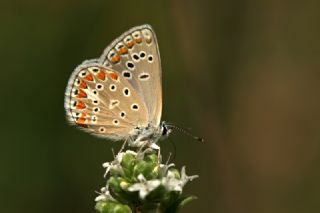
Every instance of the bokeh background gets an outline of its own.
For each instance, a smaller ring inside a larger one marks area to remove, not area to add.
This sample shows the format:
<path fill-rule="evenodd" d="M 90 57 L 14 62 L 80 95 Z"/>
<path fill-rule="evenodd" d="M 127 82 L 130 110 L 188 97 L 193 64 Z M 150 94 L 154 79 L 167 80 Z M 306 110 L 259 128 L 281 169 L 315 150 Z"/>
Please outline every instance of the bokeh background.
<path fill-rule="evenodd" d="M 320 5 L 320 1 L 250 0 L 197 0 L 191 1 L 179 0 L 151 1 L 61 0 L 51 1 L 29 0 L 1 0 L 0 13 L 1 106 L 0 193 L 0 213 L 28 213 L 82 213 L 95 212 L 94 205 L 95 192 L 104 184 L 102 163 L 112 159 L 111 148 L 119 148 L 120 144 L 103 141 L 66 124 L 63 107 L 64 91 L 69 77 L 74 68 L 84 60 L 98 57 L 109 43 L 124 31 L 134 26 L 147 23 L 153 26 L 157 34 L 162 59 L 164 100 L 163 119 L 187 127 L 192 127 L 193 134 L 205 137 L 205 143 L 199 143 L 180 133 L 174 133 L 170 139 L 162 143 L 164 154 L 175 153 L 174 162 L 180 167 L 186 164 L 188 174 L 199 174 L 200 178 L 188 184 L 185 193 L 197 195 L 199 199 L 189 204 L 182 212 L 252 213 L 287 212 L 320 212 L 320 206 Z"/>

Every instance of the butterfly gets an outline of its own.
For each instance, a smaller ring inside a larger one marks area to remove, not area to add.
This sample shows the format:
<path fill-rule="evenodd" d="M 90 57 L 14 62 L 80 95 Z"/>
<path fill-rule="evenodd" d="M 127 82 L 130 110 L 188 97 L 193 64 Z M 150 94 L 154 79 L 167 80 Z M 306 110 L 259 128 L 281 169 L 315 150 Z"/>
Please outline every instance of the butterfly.
<path fill-rule="evenodd" d="M 128 140 L 130 145 L 134 147 L 140 147 L 147 143 L 154 144 L 161 138 L 168 136 L 172 129 L 165 122 L 161 122 L 162 104 L 161 63 L 158 45 L 155 33 L 150 25 L 143 25 L 132 28 L 124 33 L 107 46 L 100 58 L 85 61 L 75 69 L 70 78 L 68 84 L 65 94 L 65 108 L 68 120 L 71 124 L 79 127 L 83 130 L 97 136 L 113 140 Z"/>

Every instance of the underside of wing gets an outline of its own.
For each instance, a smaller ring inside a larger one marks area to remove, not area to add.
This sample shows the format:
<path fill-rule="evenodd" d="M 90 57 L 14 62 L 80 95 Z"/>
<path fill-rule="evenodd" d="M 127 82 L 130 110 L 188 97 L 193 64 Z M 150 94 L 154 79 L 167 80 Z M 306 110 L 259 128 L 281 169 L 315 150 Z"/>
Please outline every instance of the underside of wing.
<path fill-rule="evenodd" d="M 145 127 L 148 123 L 148 113 L 145 105 L 140 96 L 134 92 L 134 89 L 130 83 L 122 76 L 110 68 L 105 67 L 93 61 L 88 61 L 77 67 L 70 78 L 68 86 L 65 95 L 65 107 L 67 115 L 67 118 L 71 124 L 79 126 L 84 130 L 98 136 L 114 139 L 123 139 L 129 137 L 136 127 Z"/>
<path fill-rule="evenodd" d="M 148 25 L 142 25 L 131 29 L 120 36 L 107 47 L 99 60 L 99 63 L 116 71 L 132 85 L 145 104 L 148 112 L 148 122 L 155 126 L 158 126 L 160 122 L 162 109 L 162 99 L 161 76 L 161 64 L 157 40 L 153 29 Z"/>

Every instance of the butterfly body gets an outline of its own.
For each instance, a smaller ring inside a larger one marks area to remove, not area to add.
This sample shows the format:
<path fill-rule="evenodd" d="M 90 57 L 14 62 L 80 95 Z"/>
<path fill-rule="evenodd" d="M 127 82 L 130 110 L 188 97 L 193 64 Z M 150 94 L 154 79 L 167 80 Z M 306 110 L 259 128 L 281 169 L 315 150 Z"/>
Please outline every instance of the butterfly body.
<path fill-rule="evenodd" d="M 113 140 L 129 140 L 129 145 L 139 147 L 146 143 L 155 143 L 161 138 L 170 133 L 164 122 L 160 123 L 162 106 L 161 69 L 160 56 L 156 37 L 152 28 L 148 25 L 142 25 L 131 29 L 120 36 L 107 47 L 100 58 L 85 61 L 75 69 L 70 78 L 65 94 L 65 107 L 68 119 L 71 124 L 76 125 L 85 131 L 95 135 Z"/>

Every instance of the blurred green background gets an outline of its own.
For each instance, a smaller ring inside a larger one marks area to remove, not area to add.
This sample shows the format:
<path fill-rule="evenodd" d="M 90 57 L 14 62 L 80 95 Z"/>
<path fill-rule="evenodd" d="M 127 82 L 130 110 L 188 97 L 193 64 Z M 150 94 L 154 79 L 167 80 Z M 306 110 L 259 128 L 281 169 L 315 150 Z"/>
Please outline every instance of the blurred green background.
<path fill-rule="evenodd" d="M 199 174 L 200 178 L 188 184 L 185 193 L 197 195 L 199 199 L 189 204 L 182 212 L 215 212 L 224 213 L 255 212 L 259 213 L 276 212 L 320 212 L 320 24 L 319 1 L 250 0 L 142 1 L 73 0 L 69 1 L 12 0 L 2 1 L 0 9 L 1 106 L 0 197 L 0 212 L 49 213 L 82 213 L 95 212 L 94 205 L 95 192 L 104 184 L 102 163 L 112 159 L 111 148 L 119 148 L 120 144 L 107 142 L 82 132 L 66 123 L 63 106 L 64 92 L 69 77 L 74 68 L 84 60 L 99 57 L 106 45 L 123 32 L 134 26 L 147 23 L 152 25 L 157 34 L 162 59 L 164 100 L 163 119 L 187 127 L 193 127 L 192 133 L 205 137 L 205 143 L 199 143 L 177 132 L 161 144 L 166 157 L 170 151 L 176 154 L 174 161 L 179 167 L 186 165 L 188 174 Z"/>

